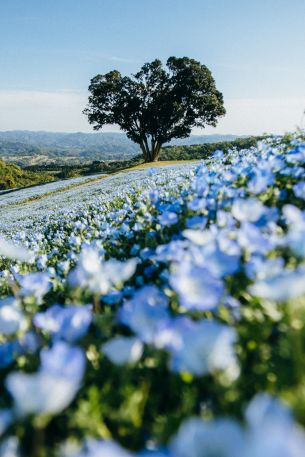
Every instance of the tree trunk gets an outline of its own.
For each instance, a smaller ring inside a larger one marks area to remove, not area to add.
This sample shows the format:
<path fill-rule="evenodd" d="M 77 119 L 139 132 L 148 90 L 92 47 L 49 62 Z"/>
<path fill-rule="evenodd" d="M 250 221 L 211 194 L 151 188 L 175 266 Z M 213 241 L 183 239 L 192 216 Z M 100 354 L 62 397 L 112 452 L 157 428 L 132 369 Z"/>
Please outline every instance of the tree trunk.
<path fill-rule="evenodd" d="M 144 142 L 140 143 L 140 145 L 143 155 L 145 163 L 146 162 L 150 161 L 148 160 L 147 151 L 146 151 L 144 143 L 142 143 Z"/>
<path fill-rule="evenodd" d="M 145 135 L 144 142 L 144 143 L 146 151 L 147 155 L 146 153 L 147 157 L 146 162 L 150 162 L 152 161 L 151 158 L 151 150 L 150 150 L 146 136 Z"/>
<path fill-rule="evenodd" d="M 162 145 L 159 143 L 152 140 L 150 148 L 146 137 L 144 137 L 140 143 L 140 147 L 142 151 L 145 163 L 155 162 L 159 160 L 158 159 L 160 151 Z"/>
<path fill-rule="evenodd" d="M 156 144 L 152 152 L 152 160 L 150 160 L 154 162 L 158 161 L 160 151 L 161 147 L 161 144 L 157 143 Z"/>

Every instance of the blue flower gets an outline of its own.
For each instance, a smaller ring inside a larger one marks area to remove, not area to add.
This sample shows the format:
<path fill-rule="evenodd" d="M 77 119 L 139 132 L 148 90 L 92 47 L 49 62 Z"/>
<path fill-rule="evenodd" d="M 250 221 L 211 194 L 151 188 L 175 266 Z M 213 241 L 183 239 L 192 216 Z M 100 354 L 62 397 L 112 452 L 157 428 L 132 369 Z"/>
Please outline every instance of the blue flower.
<path fill-rule="evenodd" d="M 36 314 L 33 319 L 34 324 L 39 328 L 48 332 L 56 339 L 63 339 L 69 342 L 73 342 L 84 336 L 87 332 L 92 320 L 92 310 L 90 305 L 74 306 L 72 305 L 64 307 L 57 305 L 53 305 L 44 312 Z"/>
<path fill-rule="evenodd" d="M 153 342 L 161 323 L 169 318 L 169 313 L 167 308 L 168 304 L 168 299 L 156 286 L 145 286 L 135 292 L 131 300 L 126 301 L 118 313 L 118 318 L 120 322 L 127 326 L 144 342 Z"/>
<path fill-rule="evenodd" d="M 202 247 L 195 249 L 190 249 L 196 260 L 197 264 L 205 268 L 216 278 L 222 278 L 235 273 L 240 269 L 240 250 L 237 244 L 231 240 L 227 240 L 223 237 L 219 239 L 220 243 L 209 243 Z M 228 251 L 226 252 L 218 246 L 220 245 Z"/>
<path fill-rule="evenodd" d="M 13 421 L 13 414 L 11 410 L 9 409 L 0 409 L 0 437 L 10 425 Z"/>
<path fill-rule="evenodd" d="M 8 335 L 16 333 L 20 329 L 24 326 L 25 322 L 25 318 L 20 308 L 19 302 L 13 297 L 9 297 L 0 301 L 0 332 L 4 335 Z"/>
<path fill-rule="evenodd" d="M 203 216 L 194 216 L 189 218 L 188 218 L 186 222 L 186 227 L 189 229 L 199 229 L 203 230 L 205 227 L 208 221 L 208 218 Z"/>
<path fill-rule="evenodd" d="M 252 295 L 278 302 L 284 302 L 293 298 L 297 298 L 305 293 L 305 268 L 301 266 L 294 270 L 289 270 L 287 269 L 265 279 L 256 281 L 253 285 L 249 287 L 249 291 Z"/>
<path fill-rule="evenodd" d="M 8 342 L 0 343 L 0 368 L 5 368 L 11 364 L 15 359 L 16 355 L 18 355 L 19 351 L 19 349 L 18 342 L 14 341 L 10 341 Z"/>
<path fill-rule="evenodd" d="M 83 376 L 85 367 L 85 356 L 81 349 L 68 346 L 66 343 L 60 342 L 55 344 L 52 349 L 44 349 L 41 354 L 41 367 L 39 371 L 35 373 L 12 372 L 7 377 L 5 383 L 7 389 L 13 398 L 17 414 L 21 416 L 32 414 L 42 415 L 47 414 L 56 414 L 60 412 L 68 406 L 74 398 L 80 386 L 80 382 Z"/>
<path fill-rule="evenodd" d="M 218 149 L 217 150 L 216 149 L 212 155 L 212 158 L 215 159 L 223 159 L 224 157 L 224 152 L 222 150 Z"/>
<path fill-rule="evenodd" d="M 99 252 L 91 247 L 84 249 L 82 251 L 76 268 L 69 274 L 68 279 L 71 285 L 75 287 L 80 287 L 84 289 L 88 288 L 92 292 L 105 295 L 110 292 L 113 287 L 122 285 L 122 283 L 128 280 L 135 272 L 137 266 L 138 260 L 133 258 L 122 262 L 115 259 L 110 259 L 107 261 L 102 261 Z"/>
<path fill-rule="evenodd" d="M 21 416 L 32 414 L 42 415 L 47 414 L 56 414 L 60 412 L 68 406 L 74 398 L 78 390 L 79 386 L 73 381 L 62 377 L 54 376 L 44 372 L 38 372 L 33 374 L 29 374 L 21 372 L 11 372 L 6 379 L 6 388 L 14 399 L 15 407 L 17 414 Z"/>
<path fill-rule="evenodd" d="M 248 428 L 247 439 L 243 455 L 251 457 L 271 457 L 302 456 L 304 452 L 305 440 L 305 433 L 294 421 L 291 412 L 286 408 L 277 400 L 272 398 L 265 394 L 258 394 L 251 402 L 246 411 L 246 417 L 248 421 Z"/>
<path fill-rule="evenodd" d="M 115 290 L 108 293 L 108 294 L 103 296 L 102 299 L 106 304 L 113 305 L 117 304 L 121 301 L 123 297 L 123 293 L 120 291 Z"/>
<path fill-rule="evenodd" d="M 171 211 L 165 211 L 165 212 L 158 216 L 159 223 L 160 221 L 161 226 L 168 226 L 176 224 L 178 221 L 178 215 L 175 213 Z"/>
<path fill-rule="evenodd" d="M 20 455 L 19 450 L 20 452 L 19 442 L 18 438 L 14 436 L 9 436 L 1 441 L 0 446 L 0 453 L 1 457 L 20 457 Z"/>
<path fill-rule="evenodd" d="M 27 331 L 18 342 L 19 346 L 19 349 L 21 354 L 32 353 L 36 352 L 40 346 L 40 339 L 38 335 L 34 332 L 32 331 Z"/>
<path fill-rule="evenodd" d="M 134 337 L 129 337 L 117 336 L 108 341 L 103 345 L 101 349 L 112 362 L 117 365 L 132 364 L 136 363 L 141 357 L 143 352 L 143 344 L 138 338 Z"/>
<path fill-rule="evenodd" d="M 164 347 L 171 353 L 170 369 L 175 372 L 187 372 L 197 376 L 200 376 L 220 370 L 224 371 L 229 379 L 234 379 L 239 375 L 239 370 L 235 354 L 234 347 L 236 340 L 236 334 L 234 329 L 214 321 L 203 320 L 195 322 L 188 319 L 177 319 L 172 322 L 167 331 L 167 340 L 163 335 Z M 160 338 L 163 333 L 160 332 Z"/>
<path fill-rule="evenodd" d="M 85 443 L 80 453 L 73 456 L 74 457 L 132 457 L 133 454 L 130 453 L 114 442 L 110 441 L 105 441 L 92 439 L 88 439 Z"/>
<path fill-rule="evenodd" d="M 253 280 L 256 279 L 264 279 L 271 276 L 271 277 L 283 271 L 284 265 L 284 261 L 282 257 L 276 258 L 271 258 L 273 259 L 266 258 L 260 255 L 252 255 L 245 265 L 245 270 L 248 277 Z"/>
<path fill-rule="evenodd" d="M 268 237 L 264 236 L 258 227 L 251 223 L 247 222 L 243 222 L 240 228 L 237 233 L 238 233 L 238 241 L 241 247 L 245 250 L 251 253 L 256 253 L 265 254 L 273 248 L 273 245 Z"/>
<path fill-rule="evenodd" d="M 270 168 L 270 164 L 261 164 L 259 168 L 255 170 L 252 174 L 253 175 L 249 182 L 247 186 L 249 191 L 255 194 L 258 194 L 264 192 L 270 186 L 274 183 L 274 175 Z"/>
<path fill-rule="evenodd" d="M 51 288 L 51 283 L 49 274 L 43 273 L 38 272 L 36 273 L 30 273 L 26 275 L 17 277 L 21 287 L 20 294 L 22 296 L 34 296 L 37 300 L 39 305 L 41 302 L 43 297 L 48 293 Z"/>
<path fill-rule="evenodd" d="M 236 199 L 232 206 L 232 214 L 237 220 L 242 221 L 257 222 L 266 212 L 266 207 L 258 200 L 254 198 L 249 198 L 247 199 Z"/>
<path fill-rule="evenodd" d="M 41 371 L 42 371 L 51 375 L 73 380 L 78 383 L 80 382 L 83 376 L 85 368 L 85 358 L 83 350 L 77 347 L 71 346 L 64 342 L 57 342 L 49 349 L 45 348 L 40 352 L 41 364 Z"/>
<path fill-rule="evenodd" d="M 293 191 L 297 197 L 304 199 L 305 199 L 305 181 L 300 181 L 300 182 L 294 185 L 293 187 Z"/>
<path fill-rule="evenodd" d="M 292 163 L 304 163 L 305 161 L 305 149 L 304 145 L 300 144 L 301 145 L 298 145 L 293 149 L 287 152 L 286 157 L 287 162 Z"/>
<path fill-rule="evenodd" d="M 189 202 L 187 204 L 188 209 L 197 212 L 205 209 L 207 205 L 207 200 L 204 198 L 199 198 L 195 197 Z"/>
<path fill-rule="evenodd" d="M 181 425 L 176 436 L 172 440 L 170 447 L 173 457 L 242 457 L 241 451 L 245 446 L 245 436 L 241 427 L 235 421 L 228 419 L 220 419 L 212 421 L 205 421 L 199 418 L 192 417 L 185 420 Z"/>
<path fill-rule="evenodd" d="M 222 281 L 214 277 L 208 269 L 204 267 L 195 266 L 189 263 L 183 262 L 176 267 L 170 277 L 169 282 L 171 286 L 177 293 L 179 298 L 179 302 L 182 307 L 189 310 L 197 310 L 202 311 L 215 309 L 219 304 L 224 292 L 224 286 Z"/>

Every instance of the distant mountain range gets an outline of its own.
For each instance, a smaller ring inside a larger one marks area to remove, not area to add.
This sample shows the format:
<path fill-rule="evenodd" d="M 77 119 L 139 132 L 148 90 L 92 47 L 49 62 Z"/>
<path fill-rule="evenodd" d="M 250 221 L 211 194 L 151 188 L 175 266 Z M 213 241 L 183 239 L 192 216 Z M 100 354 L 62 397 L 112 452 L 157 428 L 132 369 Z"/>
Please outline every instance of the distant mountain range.
<path fill-rule="evenodd" d="M 18 163 L 21 165 L 58 162 L 56 163 L 81 163 L 96 160 L 126 160 L 140 153 L 139 147 L 130 140 L 122 133 L 104 132 L 106 133 L 57 133 L 40 131 L 36 132 L 30 131 L 0 131 L 0 157 L 7 161 Z M 196 145 L 200 144 L 234 140 L 238 136 L 232 135 L 193 135 L 185 139 L 174 140 L 169 144 L 174 145 Z"/>

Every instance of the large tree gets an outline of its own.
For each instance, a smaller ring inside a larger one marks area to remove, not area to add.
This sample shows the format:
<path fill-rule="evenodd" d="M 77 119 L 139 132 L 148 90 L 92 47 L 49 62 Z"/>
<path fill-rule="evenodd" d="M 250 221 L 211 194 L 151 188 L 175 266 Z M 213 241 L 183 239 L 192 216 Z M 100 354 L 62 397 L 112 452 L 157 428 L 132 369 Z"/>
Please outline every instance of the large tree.
<path fill-rule="evenodd" d="M 216 126 L 217 118 L 225 114 L 222 95 L 216 88 L 215 82 L 209 69 L 194 59 L 169 57 L 165 68 L 159 60 L 144 64 L 139 72 L 129 77 L 124 77 L 116 70 L 100 75 L 95 76 L 91 81 L 89 88 L 90 93 L 88 106 L 84 111 L 95 130 L 99 130 L 106 124 L 116 124 L 124 131 L 131 140 L 140 145 L 145 161 L 150 162 L 157 160 L 162 145 L 174 138 L 183 138 L 189 136 L 193 127 Z"/>

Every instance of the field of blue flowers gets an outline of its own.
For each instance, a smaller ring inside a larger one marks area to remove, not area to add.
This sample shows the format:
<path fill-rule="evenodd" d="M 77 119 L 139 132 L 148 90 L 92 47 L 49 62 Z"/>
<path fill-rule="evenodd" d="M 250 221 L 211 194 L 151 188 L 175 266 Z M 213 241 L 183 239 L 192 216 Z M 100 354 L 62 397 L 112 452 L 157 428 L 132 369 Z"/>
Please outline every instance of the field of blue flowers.
<path fill-rule="evenodd" d="M 0 244 L 0 437 L 0 457 L 303 457 L 305 447 L 305 277 L 305 149 L 304 132 L 294 134 L 267 139 L 249 150 L 216 151 L 208 162 L 168 168 L 163 167 L 115 178 L 117 184 L 108 189 L 105 180 L 81 190 L 75 189 L 68 205 L 64 194 L 39 202 L 40 211 L 27 212 L 22 206 L 16 207 L 22 226 L 2 222 Z"/>

